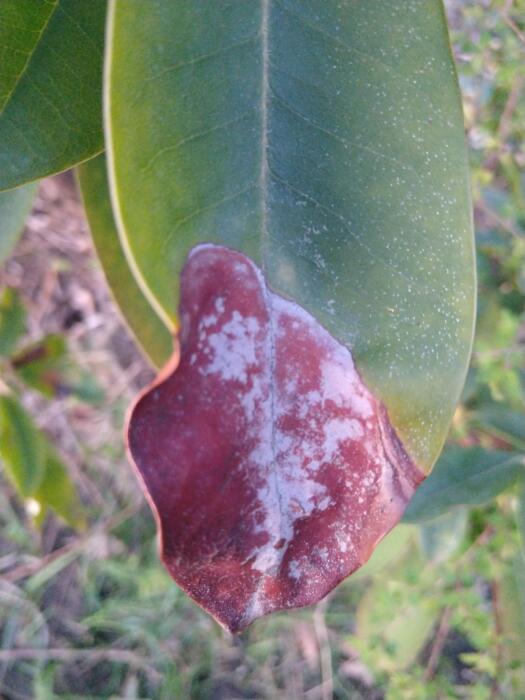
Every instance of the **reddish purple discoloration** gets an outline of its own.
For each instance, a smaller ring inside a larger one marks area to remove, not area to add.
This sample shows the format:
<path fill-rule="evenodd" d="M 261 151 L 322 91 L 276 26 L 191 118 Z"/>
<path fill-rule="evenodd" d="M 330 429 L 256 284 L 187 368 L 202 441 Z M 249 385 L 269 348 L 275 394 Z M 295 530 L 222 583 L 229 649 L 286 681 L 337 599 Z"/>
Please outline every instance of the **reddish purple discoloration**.
<path fill-rule="evenodd" d="M 159 521 L 163 561 L 173 577 L 186 592 L 230 631 L 239 631 L 267 612 L 315 603 L 368 559 L 376 543 L 395 525 L 423 475 L 411 462 L 390 424 L 385 408 L 369 391 L 357 373 L 349 352 L 300 307 L 269 291 L 259 270 L 242 254 L 222 247 L 206 245 L 193 249 L 181 277 L 181 358 L 177 369 L 146 390 L 135 405 L 129 423 L 129 447 Z"/>

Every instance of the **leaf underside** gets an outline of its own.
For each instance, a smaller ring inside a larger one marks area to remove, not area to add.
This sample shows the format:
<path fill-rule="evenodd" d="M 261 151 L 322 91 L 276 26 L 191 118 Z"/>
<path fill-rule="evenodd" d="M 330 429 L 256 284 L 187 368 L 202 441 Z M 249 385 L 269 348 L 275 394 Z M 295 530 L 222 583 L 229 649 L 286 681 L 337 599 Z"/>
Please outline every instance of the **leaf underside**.
<path fill-rule="evenodd" d="M 385 408 L 368 389 L 357 372 L 349 350 L 339 343 L 304 309 L 269 290 L 260 271 L 245 255 L 220 246 L 205 245 L 194 248 L 182 273 L 180 352 L 159 381 L 145 391 L 132 411 L 128 430 L 129 448 L 158 519 L 163 560 L 172 576 L 195 600 L 231 631 L 239 631 L 265 613 L 314 603 L 368 559 L 376 543 L 395 525 L 423 475 L 409 458 L 391 426 Z"/>

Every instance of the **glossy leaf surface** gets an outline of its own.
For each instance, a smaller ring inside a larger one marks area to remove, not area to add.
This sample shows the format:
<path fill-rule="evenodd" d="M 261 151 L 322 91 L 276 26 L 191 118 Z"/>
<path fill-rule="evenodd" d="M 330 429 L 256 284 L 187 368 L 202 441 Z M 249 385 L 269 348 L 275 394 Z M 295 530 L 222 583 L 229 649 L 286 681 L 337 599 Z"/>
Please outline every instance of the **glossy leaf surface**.
<path fill-rule="evenodd" d="M 302 305 L 351 351 L 370 388 L 385 402 L 395 428 L 417 464 L 430 468 L 441 447 L 463 382 L 470 350 L 474 310 L 474 277 L 469 189 L 461 107 L 442 5 L 439 0 L 377 0 L 373 2 L 273 0 L 214 3 L 205 0 L 141 3 L 112 0 L 107 53 L 106 111 L 112 193 L 121 235 L 138 282 L 169 328 L 175 324 L 179 274 L 189 249 L 200 241 L 216 242 L 244 252 L 261 266 L 272 289 Z"/>
<path fill-rule="evenodd" d="M 0 190 L 10 189 L 22 184 L 65 169 L 100 152 L 103 147 L 101 104 L 102 59 L 106 6 L 106 0 L 90 0 L 86 2 L 75 0 L 59 0 L 48 19 L 39 40 L 0 115 Z M 41 3 L 18 3 L 22 5 L 48 5 Z"/>
<path fill-rule="evenodd" d="M 16 88 L 27 67 L 51 16 L 57 4 L 57 0 L 47 0 L 36 2 L 20 2 L 20 0 L 2 0 L 0 7 L 0 114 Z"/>
<path fill-rule="evenodd" d="M 97 254 L 112 294 L 133 334 L 154 365 L 160 367 L 168 360 L 172 352 L 173 341 L 170 333 L 151 307 L 131 273 L 122 248 L 113 216 L 107 180 L 105 156 L 101 155 L 79 166 L 78 177 L 85 208 Z"/>
<path fill-rule="evenodd" d="M 385 408 L 366 387 L 355 368 L 350 353 L 298 305 L 270 292 L 260 271 L 242 254 L 222 247 L 206 245 L 194 248 L 182 274 L 180 361 L 178 351 L 163 376 L 138 399 L 129 422 L 129 449 L 148 493 L 159 523 L 162 557 L 172 576 L 192 597 L 231 631 L 238 631 L 265 613 L 314 603 L 368 559 L 376 543 L 395 525 L 423 475 L 408 457 L 389 422 Z"/>
<path fill-rule="evenodd" d="M 8 257 L 19 238 L 23 230 L 25 221 L 30 211 L 36 193 L 37 187 L 36 183 L 5 192 L 0 192 L 0 265 Z"/>
<path fill-rule="evenodd" d="M 491 451 L 478 447 L 467 448 L 451 447 L 444 451 L 432 473 L 420 487 L 406 510 L 404 517 L 404 522 L 416 522 L 428 520 L 437 517 L 451 508 L 461 505 L 477 505 L 485 503 L 516 482 L 525 470 L 525 455 L 502 451 Z"/>

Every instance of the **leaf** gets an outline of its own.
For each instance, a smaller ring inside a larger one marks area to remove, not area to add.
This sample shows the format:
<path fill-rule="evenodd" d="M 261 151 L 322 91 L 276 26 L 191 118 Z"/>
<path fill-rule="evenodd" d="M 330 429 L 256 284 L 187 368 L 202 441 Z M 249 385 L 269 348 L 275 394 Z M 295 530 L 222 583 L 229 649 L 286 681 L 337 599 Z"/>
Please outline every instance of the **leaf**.
<path fill-rule="evenodd" d="M 93 377 L 76 366 L 68 352 L 66 342 L 63 336 L 55 334 L 49 334 L 43 338 L 21 349 L 11 360 L 11 365 L 21 379 L 29 386 L 49 398 L 73 395 L 89 403 L 99 403 L 104 397 L 104 393 Z"/>
<path fill-rule="evenodd" d="M 33 497 L 41 507 L 40 523 L 43 522 L 43 517 L 49 507 L 69 525 L 76 529 L 84 529 L 86 525 L 85 513 L 81 505 L 74 485 L 67 472 L 67 468 L 49 445 L 43 478 Z"/>
<path fill-rule="evenodd" d="M 420 528 L 420 537 L 422 549 L 426 557 L 434 563 L 443 563 L 456 554 L 461 548 L 464 542 L 468 526 L 468 508 L 458 507 L 422 524 Z"/>
<path fill-rule="evenodd" d="M 242 254 L 219 246 L 203 245 L 193 251 L 182 274 L 181 309 L 182 327 L 180 361 L 178 351 L 159 379 L 142 394 L 131 413 L 128 431 L 130 453 L 142 478 L 158 520 L 163 560 L 168 570 L 182 588 L 229 630 L 239 631 L 267 612 L 315 603 L 369 558 L 376 543 L 395 525 L 423 475 L 409 459 L 390 424 L 384 407 L 371 393 L 356 371 L 350 353 L 303 309 L 269 290 L 260 271 Z"/>
<path fill-rule="evenodd" d="M 8 192 L 0 192 L 0 264 L 4 262 L 11 252 L 18 240 L 23 230 L 25 221 L 31 209 L 32 204 L 38 185 L 34 183 L 29 185 L 12 190 Z"/>
<path fill-rule="evenodd" d="M 509 668 L 516 697 L 522 697 L 525 692 L 525 669 L 523 663 L 525 652 L 525 638 L 523 632 L 525 628 L 525 562 L 518 552 L 508 563 L 506 570 L 500 582 L 498 605 L 500 616 L 500 623 L 504 637 L 504 642 L 501 646 L 505 662 Z"/>
<path fill-rule="evenodd" d="M 6 473 L 21 496 L 26 497 L 32 496 L 41 484 L 44 474 L 45 461 L 47 456 L 44 442 L 41 433 L 34 425 L 31 418 L 16 399 L 11 396 L 0 395 L 0 457 Z"/>
<path fill-rule="evenodd" d="M 0 156 L 0 190 L 9 189 L 70 167 L 93 156 L 103 149 L 101 105 L 102 54 L 106 8 L 106 0 L 91 0 L 85 3 L 74 0 L 59 0 L 53 9 L 39 40 L 0 115 L 0 141 L 3 147 Z"/>
<path fill-rule="evenodd" d="M 25 324 L 26 316 L 25 309 L 16 290 L 12 288 L 5 287 L 0 296 L 0 356 L 9 356 L 14 350 L 20 338 L 25 333 Z"/>
<path fill-rule="evenodd" d="M 51 508 L 72 527 L 81 528 L 85 526 L 85 515 L 77 496 L 75 488 L 67 473 L 66 469 L 54 450 L 46 435 L 35 426 L 31 417 L 14 397 L 1 395 L 0 400 L 0 457 L 6 473 L 21 497 L 26 499 L 30 498 L 38 503 L 39 512 L 35 514 L 37 524 L 42 524 L 47 508 Z"/>
<path fill-rule="evenodd" d="M 428 471 L 441 449 L 465 376 L 473 330 L 475 282 L 468 171 L 460 100 L 441 0 L 353 2 L 274 0 L 218 3 L 201 0 L 149 3 L 110 2 L 107 54 L 106 113 L 110 180 L 116 220 L 134 276 L 169 329 L 175 327 L 179 274 L 190 248 L 203 241 L 241 250 L 261 267 L 272 290 L 300 304 L 352 353 L 369 387 L 386 404 L 392 423 L 413 459 Z"/>
<path fill-rule="evenodd" d="M 519 451 L 525 452 L 525 412 L 512 410 L 505 405 L 494 403 L 488 403 L 487 405 L 483 405 L 471 415 L 472 421 L 476 427 L 479 427 L 512 446 Z"/>
<path fill-rule="evenodd" d="M 371 654 L 375 671 L 392 672 L 403 670 L 411 666 L 432 632 L 442 606 L 440 598 L 428 595 L 428 589 L 431 585 L 431 577 L 436 578 L 435 570 L 429 567 L 424 569 L 425 564 L 416 548 L 389 569 L 389 575 L 379 577 L 370 585 L 360 601 L 355 616 L 355 631 L 351 639 L 352 647 L 360 650 L 366 660 Z"/>
<path fill-rule="evenodd" d="M 63 393 L 61 375 L 62 363 L 67 352 L 65 340 L 61 335 L 51 334 L 23 348 L 11 359 L 11 365 L 21 379 L 29 386 L 37 390 L 45 396 L 50 398 Z"/>
<path fill-rule="evenodd" d="M 78 178 L 94 244 L 112 294 L 129 328 L 155 366 L 160 367 L 168 360 L 172 352 L 172 336 L 157 316 L 143 294 L 130 270 L 121 246 L 113 216 L 107 180 L 105 156 L 101 155 L 79 166 L 78 171 Z"/>
<path fill-rule="evenodd" d="M 479 447 L 463 448 L 457 446 L 448 448 L 444 451 L 431 475 L 426 479 L 408 505 L 403 518 L 404 522 L 419 522 L 432 519 L 459 505 L 479 505 L 488 501 L 513 484 L 525 470 L 525 455 L 502 451 L 490 451 Z"/>
<path fill-rule="evenodd" d="M 376 546 L 369 560 L 354 573 L 352 577 L 352 581 L 367 577 L 373 577 L 390 565 L 399 561 L 406 552 L 409 547 L 413 549 L 414 541 L 414 535 L 415 527 L 408 525 L 399 524 L 383 539 Z"/>
<path fill-rule="evenodd" d="M 28 65 L 35 49 L 57 4 L 57 0 L 46 0 L 42 2 L 23 3 L 18 0 L 3 0 L 0 6 L 0 53 L 2 68 L 0 75 L 0 114 L 16 88 Z"/>

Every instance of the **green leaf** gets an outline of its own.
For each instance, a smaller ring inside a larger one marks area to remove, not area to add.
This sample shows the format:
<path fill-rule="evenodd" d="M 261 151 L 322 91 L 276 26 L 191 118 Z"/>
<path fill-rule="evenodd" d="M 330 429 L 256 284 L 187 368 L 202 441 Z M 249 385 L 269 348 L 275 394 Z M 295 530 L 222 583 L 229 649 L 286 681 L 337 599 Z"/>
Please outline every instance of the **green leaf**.
<path fill-rule="evenodd" d="M 439 599 L 428 595 L 428 589 L 431 584 L 431 577 L 436 578 L 435 569 L 425 568 L 416 547 L 411 552 L 390 567 L 388 576 L 379 576 L 369 587 L 359 603 L 355 617 L 355 632 L 351 639 L 351 645 L 363 653 L 365 660 L 372 654 L 373 668 L 377 671 L 399 671 L 411 666 L 431 633 L 443 603 Z M 419 569 L 419 576 L 415 573 Z"/>
<path fill-rule="evenodd" d="M 11 396 L 0 396 L 0 456 L 6 474 L 22 497 L 28 497 L 34 494 L 42 482 L 47 455 L 46 448 L 42 435 L 33 422 L 31 418 L 16 399 Z"/>
<path fill-rule="evenodd" d="M 485 503 L 513 484 L 525 470 L 525 455 L 501 451 L 489 451 L 479 447 L 464 448 L 458 447 L 450 447 L 444 451 L 431 475 L 421 485 L 410 502 L 403 518 L 404 522 L 418 522 L 432 519 L 458 505 L 477 505 Z"/>
<path fill-rule="evenodd" d="M 503 404 L 491 403 L 482 406 L 471 415 L 472 422 L 475 426 L 496 437 L 505 441 L 519 451 L 525 452 L 525 413 L 522 411 L 516 411 Z"/>
<path fill-rule="evenodd" d="M 1 65 L 0 80 L 0 114 L 16 88 L 28 65 L 36 47 L 56 6 L 57 0 L 47 0 L 36 2 L 20 2 L 20 0 L 3 0 L 0 6 L 0 61 Z"/>
<path fill-rule="evenodd" d="M 8 192 L 0 192 L 0 265 L 10 255 L 23 230 L 25 221 L 31 209 L 32 204 L 37 188 L 36 183 L 23 187 L 17 188 Z"/>
<path fill-rule="evenodd" d="M 0 459 L 7 476 L 13 484 L 20 496 L 26 499 L 30 498 L 38 504 L 39 508 L 34 518 L 37 524 L 42 524 L 48 508 L 53 510 L 72 527 L 81 528 L 85 527 L 85 515 L 80 503 L 74 486 L 67 473 L 66 468 L 58 457 L 46 435 L 35 426 L 31 417 L 13 396 L 0 396 Z"/>
<path fill-rule="evenodd" d="M 76 0 L 60 0 L 53 9 L 41 36 L 0 115 L 0 190 L 13 188 L 19 185 L 65 169 L 94 155 L 103 149 L 101 108 L 102 56 L 106 7 L 106 0 L 91 0 L 87 3 Z M 17 3 L 22 6 L 36 3 Z"/>
<path fill-rule="evenodd" d="M 173 350 L 172 336 L 153 310 L 137 284 L 130 270 L 120 243 L 117 229 L 113 217 L 108 187 L 105 156 L 102 155 L 79 166 L 78 176 L 84 203 L 95 247 L 113 297 L 118 305 L 129 328 L 147 355 L 156 367 L 160 367 L 168 360 Z"/>
<path fill-rule="evenodd" d="M 41 511 L 38 522 L 42 522 L 47 509 L 50 508 L 68 524 L 73 528 L 82 529 L 86 526 L 85 514 L 79 500 L 75 487 L 68 474 L 65 466 L 48 443 L 47 449 L 48 453 L 45 465 L 44 475 L 39 487 L 32 496 L 40 505 Z"/>
<path fill-rule="evenodd" d="M 25 331 L 25 309 L 16 290 L 6 287 L 2 292 L 0 296 L 0 356 L 9 356 L 14 350 L 20 338 Z"/>
<path fill-rule="evenodd" d="M 423 523 L 420 527 L 420 540 L 422 549 L 427 559 L 435 563 L 443 563 L 458 552 L 461 548 L 464 542 L 468 526 L 468 509 L 464 507 L 458 507 L 431 520 Z"/>
<path fill-rule="evenodd" d="M 38 341 L 20 349 L 18 353 L 11 359 L 11 365 L 21 379 L 29 386 L 35 389 L 48 398 L 54 397 L 60 390 L 61 381 L 60 372 L 61 365 L 67 351 L 65 340 L 63 336 L 51 334 Z"/>
<path fill-rule="evenodd" d="M 30 387 L 38 391 L 48 398 L 68 396 L 72 394 L 85 401 L 92 403 L 98 403 L 103 399 L 104 393 L 93 377 L 80 369 L 73 361 L 68 352 L 65 337 L 55 334 L 49 334 L 40 340 L 20 349 L 18 353 L 11 358 L 11 365 L 19 377 Z"/>
<path fill-rule="evenodd" d="M 523 632 L 525 628 L 525 562 L 520 554 L 516 553 L 514 557 L 508 562 L 506 570 L 499 584 L 499 598 L 497 602 L 503 636 L 502 651 L 506 663 L 511 669 L 510 673 L 514 692 L 513 697 L 522 698 L 525 694 L 525 667 L 523 663 L 525 656 L 525 636 Z"/>
<path fill-rule="evenodd" d="M 157 3 L 133 3 L 111 0 L 108 20 L 106 108 L 110 180 L 116 219 L 130 265 L 141 288 L 169 329 L 176 326 L 178 276 L 189 249 L 204 240 L 242 250 L 262 267 L 273 290 L 301 304 L 337 338 L 350 348 L 369 385 L 385 403 L 392 421 L 410 453 L 421 466 L 429 469 L 439 452 L 464 381 L 473 331 L 475 279 L 468 171 L 460 99 L 441 0 L 386 0 L 334 3 L 323 0 L 272 0 L 220 3 L 197 0 Z"/>
<path fill-rule="evenodd" d="M 352 574 L 352 582 L 359 579 L 374 576 L 385 569 L 388 565 L 397 563 L 409 547 L 413 547 L 414 533 L 415 529 L 414 526 L 399 524 L 377 544 L 370 558 L 365 564 Z"/>

